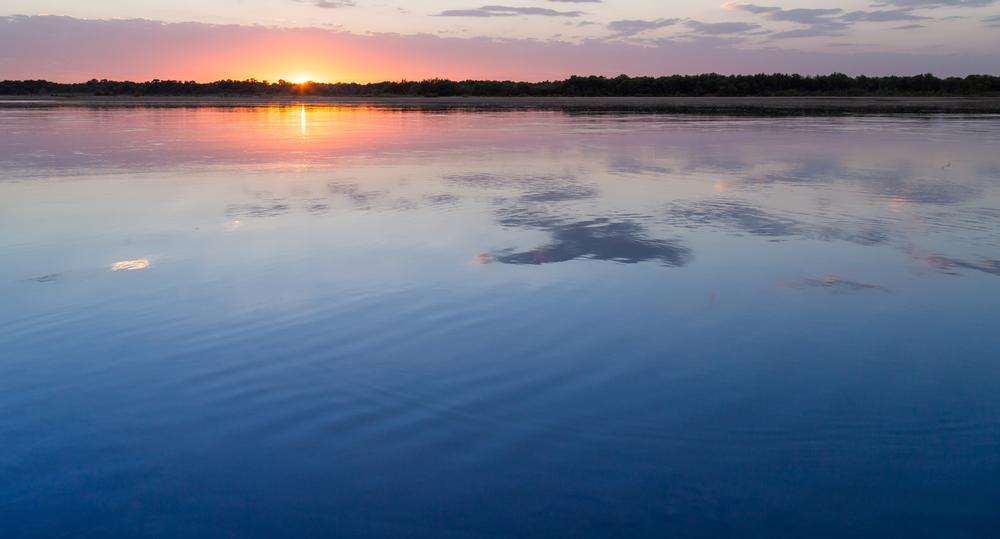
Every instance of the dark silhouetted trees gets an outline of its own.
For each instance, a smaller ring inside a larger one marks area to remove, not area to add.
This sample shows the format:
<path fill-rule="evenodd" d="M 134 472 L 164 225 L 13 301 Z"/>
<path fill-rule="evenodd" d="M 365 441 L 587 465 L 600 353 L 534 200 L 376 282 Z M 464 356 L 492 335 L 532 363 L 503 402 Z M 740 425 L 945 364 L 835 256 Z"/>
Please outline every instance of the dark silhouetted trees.
<path fill-rule="evenodd" d="M 785 96 L 977 96 L 1000 95 L 1000 77 L 988 75 L 942 78 L 929 74 L 913 76 L 856 77 L 835 73 L 821 76 L 804 76 L 792 74 L 723 75 L 712 74 L 653 77 L 628 77 L 574 76 L 562 81 L 528 82 L 478 80 L 455 81 L 438 79 L 360 84 L 356 83 L 316 83 L 296 84 L 284 81 L 224 80 L 207 83 L 158 79 L 144 82 L 93 80 L 83 83 L 56 83 L 42 80 L 0 81 L 0 95 L 39 96 L 219 96 L 274 97 L 314 96 L 333 97 L 415 96 L 434 97 L 459 96 L 502 97 L 516 96 L 563 97 L 713 96 L 718 97 Z"/>

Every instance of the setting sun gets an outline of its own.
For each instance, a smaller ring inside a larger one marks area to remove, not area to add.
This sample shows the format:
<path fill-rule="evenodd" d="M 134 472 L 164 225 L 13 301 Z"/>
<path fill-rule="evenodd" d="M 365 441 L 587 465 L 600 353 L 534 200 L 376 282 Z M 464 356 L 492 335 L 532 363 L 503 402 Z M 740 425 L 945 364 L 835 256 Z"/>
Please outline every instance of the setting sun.
<path fill-rule="evenodd" d="M 287 81 L 292 83 L 302 85 L 311 82 L 316 82 L 315 77 L 307 74 L 300 74 L 288 78 Z"/>

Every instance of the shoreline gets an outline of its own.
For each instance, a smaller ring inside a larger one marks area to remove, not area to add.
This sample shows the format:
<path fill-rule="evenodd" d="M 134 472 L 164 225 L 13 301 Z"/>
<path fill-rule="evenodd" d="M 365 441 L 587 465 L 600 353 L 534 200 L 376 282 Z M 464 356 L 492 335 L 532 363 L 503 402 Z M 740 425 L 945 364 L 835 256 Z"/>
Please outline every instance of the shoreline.
<path fill-rule="evenodd" d="M 104 97 L 90 96 L 0 96 L 0 108 L 77 106 L 90 107 L 253 107 L 310 105 L 323 106 L 357 106 L 425 109 L 444 108 L 499 109 L 558 109 L 606 111 L 638 111 L 706 113 L 727 112 L 795 114 L 808 113 L 1000 113 L 1000 97 L 318 97 L 166 96 L 159 97 L 119 96 Z"/>

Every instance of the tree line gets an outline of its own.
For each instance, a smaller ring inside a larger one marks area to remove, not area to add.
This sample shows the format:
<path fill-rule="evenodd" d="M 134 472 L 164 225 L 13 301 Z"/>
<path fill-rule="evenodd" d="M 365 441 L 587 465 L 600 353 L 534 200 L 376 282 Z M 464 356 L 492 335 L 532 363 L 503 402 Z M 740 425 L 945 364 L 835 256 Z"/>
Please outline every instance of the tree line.
<path fill-rule="evenodd" d="M 728 75 L 712 74 L 653 77 L 632 77 L 574 76 L 560 81 L 526 82 L 482 80 L 455 81 L 443 79 L 366 83 L 293 83 L 282 80 L 275 82 L 256 80 L 224 80 L 206 83 L 157 79 L 145 82 L 94 80 L 82 83 L 59 83 L 42 80 L 0 80 L 0 95 L 31 96 L 214 96 L 281 97 L 309 96 L 338 97 L 412 96 L 435 97 L 460 96 L 493 97 L 533 96 L 538 97 L 573 97 L 706 96 L 729 97 L 772 96 L 979 96 L 1000 95 L 1000 77 L 989 75 L 940 78 L 930 74 L 912 76 L 852 77 L 839 72 L 830 75 L 808 76 L 789 74 Z"/>

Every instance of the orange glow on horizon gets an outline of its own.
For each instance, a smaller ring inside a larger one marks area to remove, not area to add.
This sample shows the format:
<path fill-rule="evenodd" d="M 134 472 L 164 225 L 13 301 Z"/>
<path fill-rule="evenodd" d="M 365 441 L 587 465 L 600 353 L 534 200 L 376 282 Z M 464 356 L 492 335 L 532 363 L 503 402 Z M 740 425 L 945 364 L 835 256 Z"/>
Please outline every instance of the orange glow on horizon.
<path fill-rule="evenodd" d="M 281 80 L 300 86 L 307 83 L 370 83 L 388 80 L 420 80 L 433 77 L 462 78 L 462 74 L 452 69 L 441 69 L 431 57 L 415 61 L 384 50 L 359 47 L 351 40 L 331 42 L 327 34 L 292 34 L 250 42 L 244 37 L 224 45 L 185 55 L 168 55 L 156 62 L 142 63 L 143 68 L 113 77 L 134 80 L 150 80 L 155 78 L 177 80 L 193 80 L 205 83 L 223 80 L 254 80 L 274 82 Z"/>
<path fill-rule="evenodd" d="M 315 82 L 319 82 L 316 77 L 308 74 L 300 74 L 298 75 L 292 76 L 285 79 L 289 82 L 300 85 L 304 85 L 308 83 Z"/>

